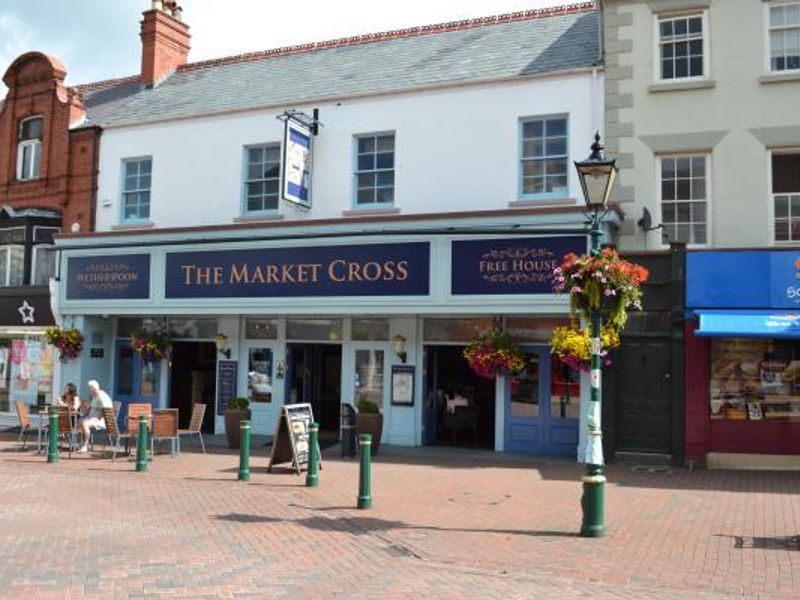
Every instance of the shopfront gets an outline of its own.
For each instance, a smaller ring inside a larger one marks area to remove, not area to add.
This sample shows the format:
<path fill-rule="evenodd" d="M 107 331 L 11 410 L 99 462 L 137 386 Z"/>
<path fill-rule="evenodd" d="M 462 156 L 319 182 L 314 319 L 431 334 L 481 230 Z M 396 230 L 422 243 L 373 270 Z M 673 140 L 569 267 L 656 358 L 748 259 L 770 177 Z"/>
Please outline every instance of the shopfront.
<path fill-rule="evenodd" d="M 210 235 L 206 232 L 79 235 L 60 239 L 62 279 L 59 291 L 59 310 L 73 319 L 95 343 L 92 353 L 66 366 L 64 376 L 113 382 L 116 397 L 129 390 L 126 401 L 145 401 L 187 412 L 193 401 L 209 403 L 209 429 L 223 432 L 225 404 L 235 396 L 250 398 L 254 432 L 271 435 L 283 403 L 310 402 L 324 435 L 338 436 L 342 404 L 375 403 L 384 415 L 384 443 L 407 445 L 442 443 L 487 448 L 549 452 L 541 445 L 515 447 L 508 430 L 516 421 L 515 404 L 534 406 L 542 418 L 567 427 L 560 453 L 574 454 L 577 446 L 577 375 L 551 377 L 546 341 L 554 323 L 567 320 L 567 300 L 551 293 L 550 274 L 565 253 L 586 251 L 585 235 L 480 235 L 391 233 L 382 236 L 344 235 L 338 223 L 307 238 L 284 234 L 297 226 L 284 226 L 268 231 L 238 227 Z M 545 387 L 521 401 L 522 382 L 471 380 L 460 352 L 472 334 L 484 332 L 496 323 L 521 332 L 523 342 L 547 363 L 548 378 L 534 377 Z M 173 364 L 157 364 L 149 373 L 130 350 L 130 336 L 139 326 L 169 331 L 173 342 Z M 457 413 L 462 424 L 443 428 L 443 422 Z M 175 367 L 180 355 L 184 357 L 185 367 Z"/>
<path fill-rule="evenodd" d="M 686 460 L 706 461 L 712 466 L 800 466 L 800 250 L 764 250 L 753 251 L 689 252 L 687 256 L 687 309 L 691 311 L 686 340 Z"/>

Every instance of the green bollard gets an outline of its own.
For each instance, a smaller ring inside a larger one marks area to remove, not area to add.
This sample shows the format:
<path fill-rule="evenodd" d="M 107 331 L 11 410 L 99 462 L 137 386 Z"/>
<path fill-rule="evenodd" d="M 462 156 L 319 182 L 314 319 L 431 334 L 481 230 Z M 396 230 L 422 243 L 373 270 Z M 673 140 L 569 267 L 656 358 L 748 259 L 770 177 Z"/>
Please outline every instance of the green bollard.
<path fill-rule="evenodd" d="M 250 443 L 251 425 L 249 420 L 243 420 L 240 424 L 240 461 L 238 477 L 238 481 L 249 481 L 250 477 L 250 468 L 249 464 L 250 458 Z"/>
<path fill-rule="evenodd" d="M 139 415 L 137 447 L 136 468 L 136 472 L 143 472 L 147 471 L 148 463 L 148 454 L 147 449 L 148 439 L 148 417 L 145 415 Z"/>
<path fill-rule="evenodd" d="M 583 494 L 581 500 L 583 515 L 583 520 L 580 535 L 584 537 L 603 537 L 605 532 L 604 521 L 604 484 L 606 479 L 603 473 L 603 467 L 598 465 L 587 465 L 587 475 L 582 478 L 583 484 Z"/>
<path fill-rule="evenodd" d="M 57 407 L 50 405 L 48 418 L 49 420 L 49 436 L 48 455 L 47 459 L 48 463 L 54 463 L 58 462 L 59 458 L 58 433 L 59 433 L 59 416 Z"/>
<path fill-rule="evenodd" d="M 309 435 L 308 464 L 306 482 L 306 487 L 317 487 L 319 482 L 319 458 L 317 453 L 318 443 L 318 437 L 319 425 L 316 423 L 309 423 Z"/>
<path fill-rule="evenodd" d="M 371 486 L 371 475 L 370 471 L 371 459 L 371 434 L 361 434 L 359 437 L 359 443 L 361 451 L 359 478 L 359 493 L 357 503 L 357 509 L 367 509 L 372 507 Z"/>

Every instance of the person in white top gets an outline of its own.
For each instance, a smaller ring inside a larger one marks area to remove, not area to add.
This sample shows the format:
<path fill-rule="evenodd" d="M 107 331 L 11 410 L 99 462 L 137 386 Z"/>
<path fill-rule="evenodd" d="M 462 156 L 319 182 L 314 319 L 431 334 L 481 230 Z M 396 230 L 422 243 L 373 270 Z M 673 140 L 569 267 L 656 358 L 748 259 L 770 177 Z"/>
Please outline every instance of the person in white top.
<path fill-rule="evenodd" d="M 89 413 L 82 421 L 83 433 L 83 445 L 79 451 L 83 453 L 88 452 L 88 446 L 92 430 L 105 429 L 105 423 L 102 412 L 102 408 L 113 408 L 113 404 L 109 395 L 101 389 L 98 381 L 94 380 L 89 380 L 88 386 L 91 402 Z"/>

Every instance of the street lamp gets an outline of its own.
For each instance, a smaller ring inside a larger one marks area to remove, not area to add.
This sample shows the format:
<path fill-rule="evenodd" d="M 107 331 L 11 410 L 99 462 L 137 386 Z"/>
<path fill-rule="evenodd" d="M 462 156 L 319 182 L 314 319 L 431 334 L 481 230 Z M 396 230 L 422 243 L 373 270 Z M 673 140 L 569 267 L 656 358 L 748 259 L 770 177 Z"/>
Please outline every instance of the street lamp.
<path fill-rule="evenodd" d="M 581 503 L 583 514 L 583 520 L 580 535 L 586 537 L 600 537 L 604 535 L 604 486 L 605 482 L 601 424 L 601 403 L 602 399 L 601 382 L 601 336 L 602 316 L 599 309 L 592 309 L 590 314 L 591 326 L 591 392 L 587 423 L 588 427 L 586 451 L 584 459 L 586 466 L 586 475 L 582 478 L 583 492 Z M 601 224 L 607 210 L 607 204 L 617 173 L 615 159 L 606 159 L 603 153 L 604 146 L 600 142 L 600 135 L 597 133 L 588 158 L 583 161 L 575 161 L 575 166 L 578 172 L 590 221 L 591 255 L 596 256 L 600 255 Z"/>

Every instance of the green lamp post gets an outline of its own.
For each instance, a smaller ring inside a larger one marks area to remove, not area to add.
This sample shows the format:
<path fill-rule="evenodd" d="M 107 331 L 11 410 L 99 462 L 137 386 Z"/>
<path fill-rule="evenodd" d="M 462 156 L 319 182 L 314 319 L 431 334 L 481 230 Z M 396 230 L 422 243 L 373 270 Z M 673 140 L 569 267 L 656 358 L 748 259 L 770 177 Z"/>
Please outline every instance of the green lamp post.
<path fill-rule="evenodd" d="M 582 478 L 583 486 L 583 495 L 581 501 L 583 516 L 581 535 L 585 537 L 600 537 L 604 535 L 604 486 L 605 482 L 601 424 L 601 408 L 602 404 L 601 377 L 602 366 L 601 355 L 601 336 L 602 316 L 600 310 L 593 309 L 590 316 L 591 326 L 591 393 L 587 421 L 587 440 L 584 459 L 586 466 L 586 475 Z M 608 201 L 617 173 L 615 159 L 607 159 L 604 155 L 599 133 L 597 133 L 588 158 L 583 161 L 575 161 L 590 221 L 591 254 L 596 257 L 601 251 L 602 222 L 607 210 Z"/>

